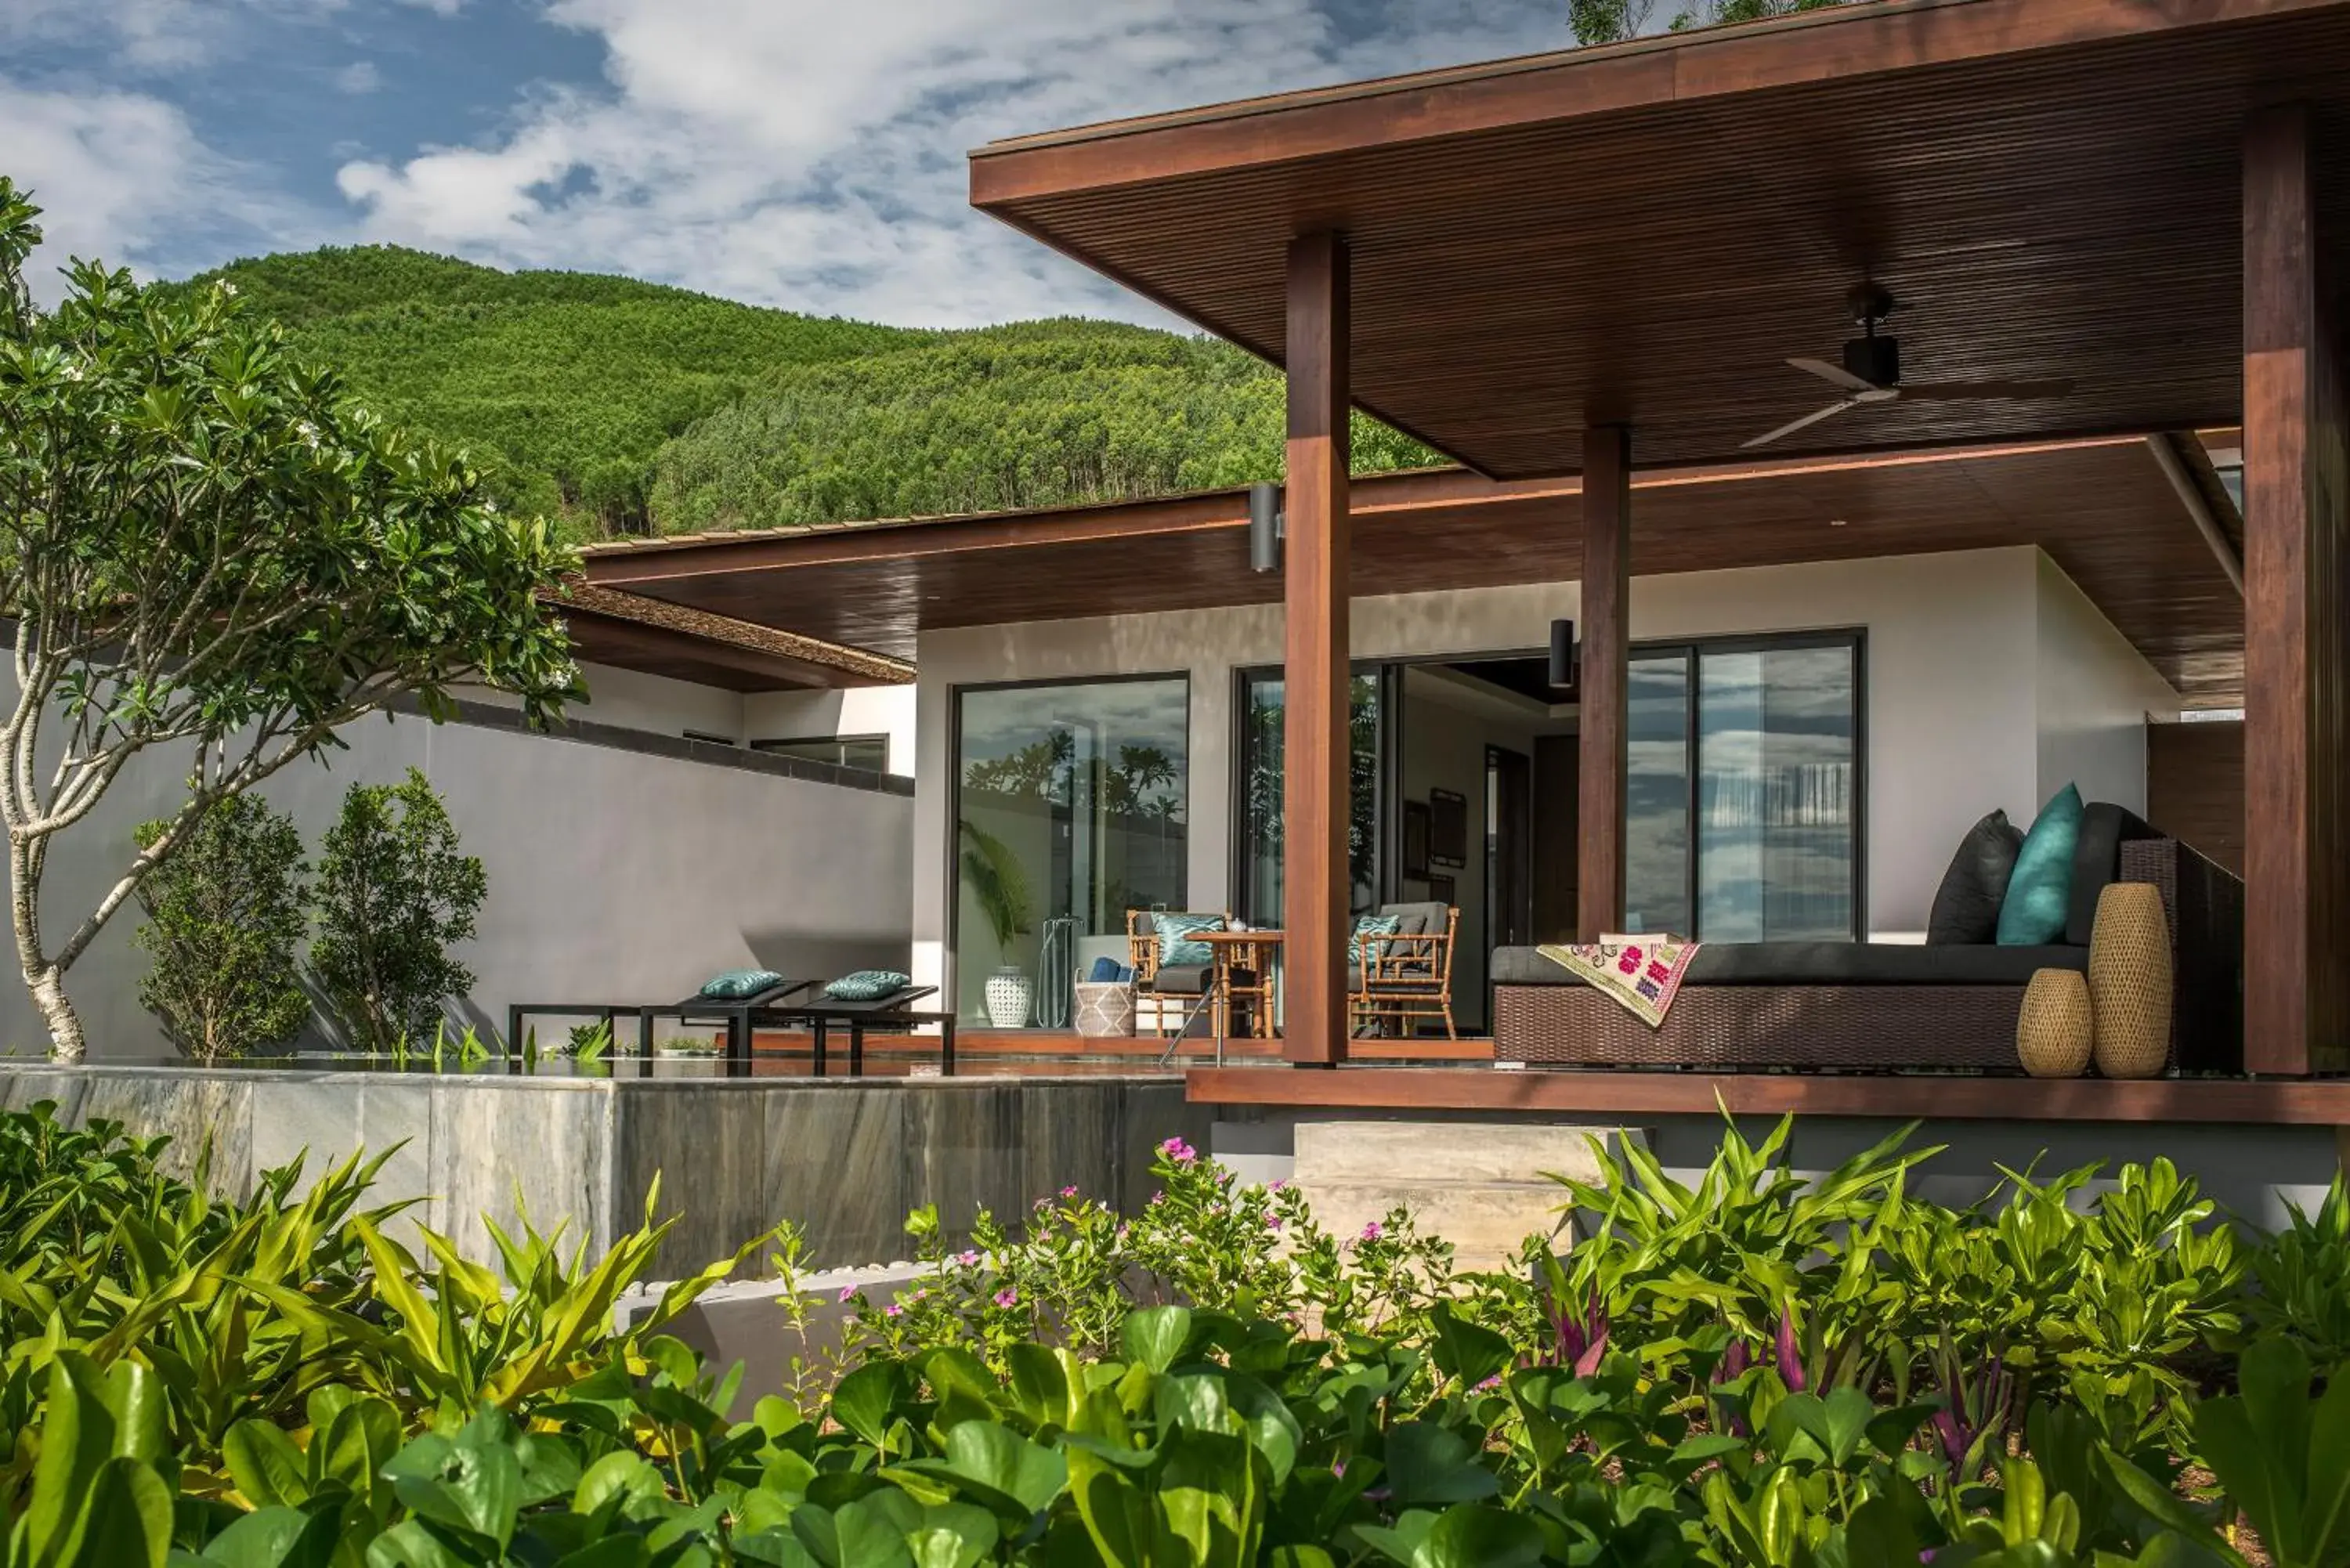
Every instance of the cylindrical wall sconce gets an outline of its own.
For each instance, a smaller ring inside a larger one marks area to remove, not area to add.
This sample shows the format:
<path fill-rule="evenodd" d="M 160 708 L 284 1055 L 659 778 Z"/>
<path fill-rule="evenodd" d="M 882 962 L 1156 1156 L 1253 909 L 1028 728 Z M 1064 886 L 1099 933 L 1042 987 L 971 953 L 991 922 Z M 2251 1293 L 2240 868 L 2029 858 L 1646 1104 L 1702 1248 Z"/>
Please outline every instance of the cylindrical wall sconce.
<path fill-rule="evenodd" d="M 1258 483 L 1250 487 L 1250 545 L 1252 571 L 1261 574 L 1277 570 L 1281 567 L 1284 517 L 1282 508 L 1283 488 L 1272 483 Z"/>

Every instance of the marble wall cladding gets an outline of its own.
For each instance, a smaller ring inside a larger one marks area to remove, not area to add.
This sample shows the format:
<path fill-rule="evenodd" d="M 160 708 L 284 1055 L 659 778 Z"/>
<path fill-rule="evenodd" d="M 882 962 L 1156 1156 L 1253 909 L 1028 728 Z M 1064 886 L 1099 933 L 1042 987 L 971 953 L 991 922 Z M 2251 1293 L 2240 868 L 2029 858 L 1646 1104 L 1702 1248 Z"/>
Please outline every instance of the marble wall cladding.
<path fill-rule="evenodd" d="M 884 1262 L 902 1257 L 911 1249 L 902 1228 L 907 1210 L 899 1155 L 908 1110 L 903 1097 L 812 1086 L 776 1092 L 764 1097 L 766 1148 L 763 1192 L 775 1206 L 771 1220 L 789 1218 L 803 1227 L 809 1259 Z"/>
<path fill-rule="evenodd" d="M 615 1186 L 614 1149 L 619 1105 L 609 1081 L 453 1078 L 433 1083 L 430 1104 L 428 1223 L 470 1257 L 490 1262 L 497 1256 L 485 1220 L 517 1237 L 525 1219 L 544 1235 L 562 1230 L 567 1241 L 586 1241 L 589 1256 L 599 1256 L 635 1214 L 637 1199 L 619 1199 Z"/>
<path fill-rule="evenodd" d="M 660 1177 L 659 1217 L 675 1219 L 655 1273 L 675 1277 L 728 1255 L 787 1218 L 805 1227 L 807 1267 L 857 1265 L 904 1257 L 914 1249 L 902 1226 L 910 1210 L 937 1204 L 951 1244 L 964 1243 L 980 1206 L 1016 1223 L 1035 1199 L 1072 1186 L 1130 1212 L 1149 1199 L 1152 1148 L 1172 1135 L 1206 1147 L 1209 1119 L 1172 1078 L 654 1081 L 94 1066 L 71 1070 L 0 1063 L 0 1105 L 15 1109 L 49 1098 L 68 1122 L 110 1116 L 139 1136 L 171 1133 L 185 1170 L 209 1141 L 211 1186 L 225 1196 L 247 1197 L 258 1173 L 301 1158 L 311 1180 L 359 1149 L 381 1158 L 370 1203 L 410 1202 L 392 1231 L 413 1245 L 419 1223 L 450 1237 L 465 1256 L 495 1266 L 486 1220 L 513 1233 L 525 1216 L 544 1233 L 561 1228 L 598 1255 L 640 1220 L 648 1189 Z M 742 1272 L 764 1272 L 760 1254 Z"/>

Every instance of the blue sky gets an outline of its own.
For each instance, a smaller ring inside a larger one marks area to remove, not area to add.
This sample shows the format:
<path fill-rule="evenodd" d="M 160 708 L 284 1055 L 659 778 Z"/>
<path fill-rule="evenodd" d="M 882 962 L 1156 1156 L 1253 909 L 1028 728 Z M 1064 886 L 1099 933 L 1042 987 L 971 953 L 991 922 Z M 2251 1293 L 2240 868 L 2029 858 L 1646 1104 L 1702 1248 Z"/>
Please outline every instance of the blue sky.
<path fill-rule="evenodd" d="M 93 253 L 151 275 L 182 275 L 239 254 L 373 240 L 413 244 L 499 265 L 617 271 L 764 304 L 914 325 L 962 325 L 1070 311 L 1148 318 L 1147 306 L 967 210 L 962 152 L 989 138 L 1170 107 L 1565 45 L 1564 0 L 0 0 L 0 171 L 36 189 L 51 238 L 36 265 Z"/>

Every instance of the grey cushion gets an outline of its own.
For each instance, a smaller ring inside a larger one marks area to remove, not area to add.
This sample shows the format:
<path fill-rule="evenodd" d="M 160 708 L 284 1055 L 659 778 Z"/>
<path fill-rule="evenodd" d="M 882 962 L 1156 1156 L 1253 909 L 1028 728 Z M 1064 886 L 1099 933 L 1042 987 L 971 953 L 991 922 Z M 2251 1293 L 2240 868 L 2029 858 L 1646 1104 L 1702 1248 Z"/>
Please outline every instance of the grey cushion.
<path fill-rule="evenodd" d="M 1156 971 L 1149 989 L 1159 992 L 1197 995 L 1204 992 L 1213 966 L 1207 964 L 1185 964 L 1181 965 L 1162 965 Z"/>
<path fill-rule="evenodd" d="M 1930 909 L 1926 941 L 1931 945 L 1990 944 L 1996 940 L 2000 909 L 2025 835 L 1997 809 L 1980 819 L 1964 836 L 1939 885 Z"/>
<path fill-rule="evenodd" d="M 2085 948 L 2090 941 L 2098 899 L 2103 888 L 2119 878 L 2120 846 L 2126 841 L 2164 837 L 2160 832 L 2122 806 L 2107 803 L 2092 803 L 2085 807 L 2074 857 L 2064 938 L 2068 943 Z"/>
<path fill-rule="evenodd" d="M 1683 981 L 1690 985 L 2024 985 L 2037 969 L 2058 968 L 2086 971 L 2085 948 L 1964 945 L 1862 944 L 1843 941 L 1702 945 Z M 1495 984 L 1582 983 L 1577 978 L 1531 948 L 1502 948 L 1495 951 L 1491 978 Z"/>
<path fill-rule="evenodd" d="M 1451 907 L 1442 902 L 1394 902 L 1379 906 L 1379 915 L 1398 917 L 1398 934 L 1412 936 L 1440 935 L 1447 929 Z"/>

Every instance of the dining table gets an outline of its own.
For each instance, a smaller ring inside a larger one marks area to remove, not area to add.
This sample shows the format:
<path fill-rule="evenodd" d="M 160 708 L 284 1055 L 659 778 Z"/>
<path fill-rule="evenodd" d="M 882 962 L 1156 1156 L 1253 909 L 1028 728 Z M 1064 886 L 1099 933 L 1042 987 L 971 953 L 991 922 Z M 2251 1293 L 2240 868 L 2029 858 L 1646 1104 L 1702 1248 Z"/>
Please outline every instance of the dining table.
<path fill-rule="evenodd" d="M 1274 1038 L 1278 963 L 1284 934 L 1279 929 L 1237 928 L 1192 933 L 1191 939 L 1207 944 L 1214 957 L 1210 973 L 1211 1026 L 1216 1044 L 1217 1060 L 1221 1064 L 1236 1002 L 1250 1002 L 1250 1037 L 1266 1039 Z"/>

